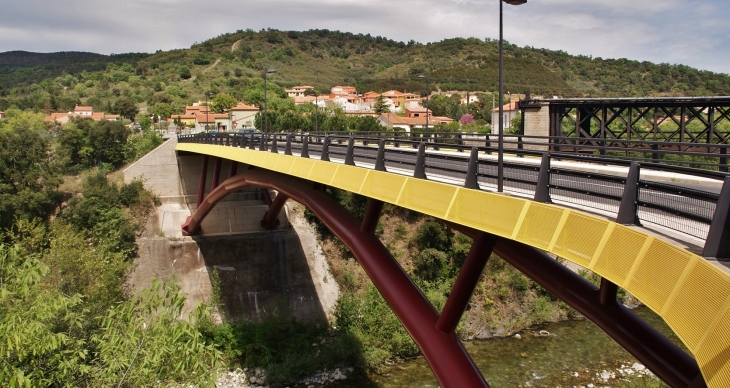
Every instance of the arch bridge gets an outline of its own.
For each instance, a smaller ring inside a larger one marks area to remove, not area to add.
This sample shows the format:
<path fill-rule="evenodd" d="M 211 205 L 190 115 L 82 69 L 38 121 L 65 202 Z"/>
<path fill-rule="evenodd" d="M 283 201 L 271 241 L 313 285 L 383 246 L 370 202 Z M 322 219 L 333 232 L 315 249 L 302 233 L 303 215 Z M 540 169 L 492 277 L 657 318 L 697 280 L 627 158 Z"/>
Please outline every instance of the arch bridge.
<path fill-rule="evenodd" d="M 341 137 L 304 134 L 267 134 L 261 138 L 201 134 L 178 137 L 177 152 L 203 155 L 196 210 L 183 226 L 185 234 L 194 234 L 209 211 L 227 195 L 249 185 L 278 191 L 261 223 L 268 229 L 276 228 L 276 217 L 289 197 L 309 208 L 352 252 L 423 353 L 440 385 L 447 387 L 488 387 L 454 332 L 491 252 L 496 254 L 589 319 L 671 387 L 730 387 L 730 276 L 702 256 L 728 257 L 729 237 L 730 179 L 721 174 L 709 177 L 721 180 L 719 193 L 645 180 L 650 169 L 629 163 L 592 159 L 600 168 L 579 157 L 525 151 L 525 158 L 507 157 L 504 167 L 507 195 L 491 191 L 498 171 L 490 149 L 459 144 L 430 144 L 399 139 Z M 374 234 L 383 203 L 388 203 L 435 217 L 473 238 L 473 243 L 442 312 L 435 309 Z M 689 356 L 616 300 L 620 286 L 661 316 L 691 352 Z M 690 235 L 703 242 L 702 252 L 693 253 L 644 230 L 629 225 L 643 222 Z M 366 215 L 360 221 L 348 213 L 324 192 L 327 185 L 368 197 Z M 602 276 L 598 289 L 547 255 L 553 253 Z M 215 161 L 210 193 L 205 194 L 209 158 Z M 232 161 L 227 178 L 219 183 L 221 160 Z M 591 208 L 604 216 L 592 215 L 570 207 Z M 472 150 L 468 159 L 458 154 L 459 146 Z"/>

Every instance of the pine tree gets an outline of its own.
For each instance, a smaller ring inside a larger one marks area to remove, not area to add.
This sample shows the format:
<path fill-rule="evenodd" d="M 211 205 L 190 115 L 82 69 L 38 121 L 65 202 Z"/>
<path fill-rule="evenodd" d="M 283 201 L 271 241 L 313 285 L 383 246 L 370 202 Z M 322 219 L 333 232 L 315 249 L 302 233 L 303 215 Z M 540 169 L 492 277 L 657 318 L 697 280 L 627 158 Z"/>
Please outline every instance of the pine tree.
<path fill-rule="evenodd" d="M 386 104 L 385 98 L 381 93 L 377 98 L 373 107 L 375 113 L 379 114 L 390 113 L 390 109 L 388 105 L 389 104 Z"/>

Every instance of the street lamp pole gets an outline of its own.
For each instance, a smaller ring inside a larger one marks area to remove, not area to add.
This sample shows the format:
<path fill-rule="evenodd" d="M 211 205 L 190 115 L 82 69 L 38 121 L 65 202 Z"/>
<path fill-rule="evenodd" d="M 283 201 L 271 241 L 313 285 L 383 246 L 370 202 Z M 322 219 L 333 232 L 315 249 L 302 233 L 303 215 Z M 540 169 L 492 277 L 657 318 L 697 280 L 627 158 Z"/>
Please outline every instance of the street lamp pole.
<path fill-rule="evenodd" d="M 315 132 L 318 132 L 318 95 L 315 91 Z"/>
<path fill-rule="evenodd" d="M 206 134 L 208 132 L 209 120 L 209 111 L 210 109 L 208 100 L 211 95 L 212 97 L 212 92 L 207 92 L 205 93 L 206 99 L 206 119 L 205 130 Z"/>
<path fill-rule="evenodd" d="M 503 88 L 503 5 L 503 1 L 511 5 L 520 5 L 526 3 L 528 0 L 499 0 L 499 83 L 499 106 L 498 111 L 499 115 L 498 122 L 498 166 L 497 189 L 498 192 L 503 192 L 504 168 L 503 152 L 504 150 L 504 137 Z"/>
<path fill-rule="evenodd" d="M 428 134 L 429 128 L 429 107 L 428 109 L 429 103 L 429 99 L 430 91 L 428 87 L 428 80 L 427 76 L 423 75 L 421 75 L 417 78 L 425 80 L 427 90 L 426 103 L 426 128 L 425 130 Z"/>
<path fill-rule="evenodd" d="M 269 69 L 265 68 L 264 71 L 264 133 L 268 133 L 268 124 L 267 103 L 267 74 L 271 74 L 276 73 L 276 69 Z"/>

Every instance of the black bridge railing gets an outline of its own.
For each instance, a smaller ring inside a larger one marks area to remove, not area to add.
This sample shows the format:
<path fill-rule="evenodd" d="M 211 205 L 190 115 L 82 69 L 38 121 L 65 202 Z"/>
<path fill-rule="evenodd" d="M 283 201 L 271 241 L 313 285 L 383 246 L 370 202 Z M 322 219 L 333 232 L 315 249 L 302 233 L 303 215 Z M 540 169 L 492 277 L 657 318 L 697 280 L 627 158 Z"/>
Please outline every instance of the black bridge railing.
<path fill-rule="evenodd" d="M 705 257 L 730 258 L 729 228 L 718 217 L 728 217 L 730 198 L 730 176 L 726 172 L 656 163 L 653 158 L 627 157 L 623 155 L 612 155 L 617 147 L 571 144 L 575 152 L 568 152 L 564 143 L 550 143 L 552 139 L 543 137 L 505 136 L 504 191 L 543 202 L 591 209 L 624 224 L 648 223 L 673 230 L 705 241 Z M 347 134 L 338 133 L 280 133 L 236 135 L 227 133 L 186 135 L 179 136 L 177 141 L 247 148 L 328 160 L 335 159 L 350 164 L 432 179 L 469 187 L 490 190 L 497 190 L 497 136 L 447 133 L 379 133 Z M 685 174 L 686 183 L 673 183 L 671 174 Z M 710 188 L 689 182 L 694 178 L 715 184 Z M 677 150 L 651 149 L 663 155 L 677 155 Z M 717 158 L 719 154 L 710 151 L 691 154 Z M 728 197 L 724 202 L 720 200 L 722 195 Z M 468 177 L 469 171 L 473 171 L 474 177 Z M 711 163 L 700 163 L 704 168 Z M 688 155 L 686 150 L 678 155 Z M 596 153 L 581 153 L 587 150 Z"/>

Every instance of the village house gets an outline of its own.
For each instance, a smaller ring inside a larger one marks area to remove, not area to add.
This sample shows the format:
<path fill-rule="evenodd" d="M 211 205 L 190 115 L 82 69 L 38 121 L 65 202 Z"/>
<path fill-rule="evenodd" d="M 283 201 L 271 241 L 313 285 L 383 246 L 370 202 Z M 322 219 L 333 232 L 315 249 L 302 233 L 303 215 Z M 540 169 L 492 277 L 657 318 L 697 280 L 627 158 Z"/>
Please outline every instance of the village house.
<path fill-rule="evenodd" d="M 305 97 L 305 91 L 311 89 L 311 90 L 315 89 L 311 86 L 306 85 L 302 86 L 295 86 L 291 89 L 285 89 L 285 91 L 290 98 Z"/>
<path fill-rule="evenodd" d="M 6 117 L 6 116 L 5 112 L 0 111 L 0 119 L 5 119 Z"/>
<path fill-rule="evenodd" d="M 519 108 L 519 101 L 513 101 L 503 106 L 503 114 L 504 118 L 503 123 L 503 129 L 509 128 L 512 119 L 516 118 L 520 111 Z M 493 128 L 498 129 L 499 113 L 499 108 L 494 108 L 492 111 L 492 124 Z"/>
<path fill-rule="evenodd" d="M 76 106 L 73 112 L 68 112 L 52 113 L 44 118 L 44 122 L 55 123 L 59 125 L 63 125 L 69 122 L 73 117 L 82 117 L 89 118 L 95 121 L 107 120 L 108 121 L 115 121 L 119 120 L 119 115 L 109 114 L 102 112 L 94 112 L 92 106 Z"/>
<path fill-rule="evenodd" d="M 386 113 L 379 116 L 378 119 L 381 125 L 390 128 L 403 130 L 406 132 L 410 132 L 414 129 L 419 128 L 426 128 L 428 114 L 428 125 L 431 129 L 434 125 L 441 124 L 447 124 L 453 122 L 454 120 L 448 117 L 436 116 L 432 116 L 432 112 L 424 108 L 414 108 L 406 110 L 405 116 L 400 116 L 394 113 Z"/>
<path fill-rule="evenodd" d="M 254 120 L 256 115 L 259 111 L 259 108 L 241 103 L 232 108 L 228 110 L 229 117 L 231 124 L 232 129 L 235 130 L 254 127 Z"/>

